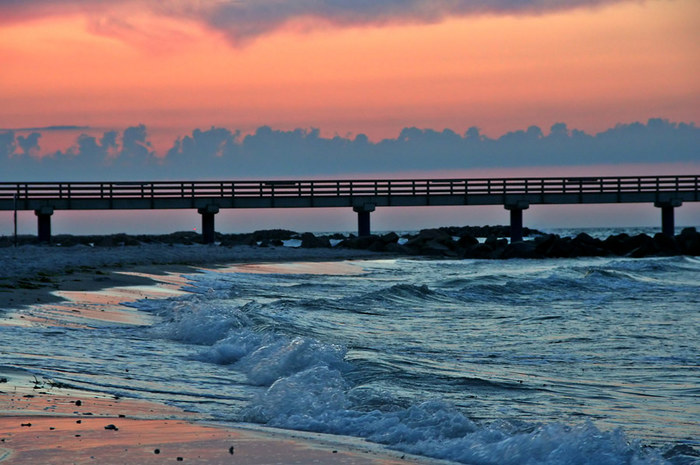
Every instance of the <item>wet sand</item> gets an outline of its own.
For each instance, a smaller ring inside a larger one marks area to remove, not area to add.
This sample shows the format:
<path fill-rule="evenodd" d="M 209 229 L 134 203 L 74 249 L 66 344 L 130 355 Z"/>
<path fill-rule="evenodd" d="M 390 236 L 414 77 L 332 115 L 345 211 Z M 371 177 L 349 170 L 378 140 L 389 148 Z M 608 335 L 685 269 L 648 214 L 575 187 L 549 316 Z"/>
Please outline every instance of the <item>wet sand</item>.
<path fill-rule="evenodd" d="M 52 385 L 46 380 L 35 380 L 20 372 L 6 369 L 0 373 L 0 410 L 0 461 L 1 465 L 37 464 L 156 464 L 181 462 L 195 464 L 353 464 L 384 465 L 429 463 L 422 460 L 391 453 L 356 440 L 317 435 L 310 437 L 279 431 L 224 427 L 195 422 L 197 415 L 166 406 L 137 400 L 121 399 Z"/>
<path fill-rule="evenodd" d="M 20 246 L 0 249 L 0 314 L 3 310 L 45 303 L 58 302 L 64 298 L 55 291 L 90 291 L 114 287 L 149 285 L 157 282 L 150 277 L 137 274 L 156 275 L 159 281 L 174 273 L 196 273 L 196 267 L 222 267 L 230 264 L 273 263 L 300 261 L 318 262 L 368 258 L 379 258 L 390 255 L 361 250 L 339 249 L 308 249 L 281 247 L 252 247 L 248 246 L 222 247 L 201 245 L 173 246 L 150 244 L 137 246 L 94 248 L 82 246 L 66 247 L 44 246 Z M 124 274 L 127 270 L 134 273 Z"/>
<path fill-rule="evenodd" d="M 247 425 L 212 425 L 196 414 L 159 404 L 72 389 L 52 380 L 32 378 L 26 371 L 0 367 L 0 463 L 4 465 L 27 464 L 132 464 L 178 463 L 211 464 L 358 464 L 377 465 L 442 463 L 390 451 L 354 438 L 281 431 Z M 193 264 L 119 264 L 111 269 L 103 266 L 104 257 L 92 256 L 89 251 L 79 251 L 78 266 L 67 273 L 60 262 L 63 251 L 38 264 L 32 261 L 29 272 L 4 279 L 4 283 L 25 284 L 16 288 L 2 287 L 0 294 L 0 315 L 3 325 L 63 325 L 89 327 L 100 322 L 129 325 L 149 324 L 149 317 L 119 303 L 144 298 L 164 298 L 184 292 L 180 289 L 186 282 L 182 275 L 203 269 L 192 266 L 221 264 L 224 257 L 193 256 Z M 259 252 L 250 247 L 251 253 L 238 253 L 238 264 L 230 267 L 231 271 L 248 272 L 273 272 L 281 266 L 286 272 L 295 267 L 303 273 L 319 270 L 353 273 L 362 269 L 347 262 L 333 261 L 348 258 L 381 258 L 376 254 L 314 254 L 317 264 L 265 264 L 260 262 L 293 262 L 310 255 L 282 250 Z M 30 251 L 22 260 L 31 261 L 35 251 Z M 151 260 L 146 253 L 142 261 Z"/>

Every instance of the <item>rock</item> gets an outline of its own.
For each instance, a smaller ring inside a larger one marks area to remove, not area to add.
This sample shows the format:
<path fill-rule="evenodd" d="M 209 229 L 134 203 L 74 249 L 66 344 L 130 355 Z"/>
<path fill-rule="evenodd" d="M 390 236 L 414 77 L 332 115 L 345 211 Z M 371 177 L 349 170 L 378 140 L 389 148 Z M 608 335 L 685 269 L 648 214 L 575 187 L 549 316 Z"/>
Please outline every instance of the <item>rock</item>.
<path fill-rule="evenodd" d="M 118 427 L 117 427 L 113 424 L 109 424 L 104 427 L 105 430 L 109 430 L 118 431 Z"/>
<path fill-rule="evenodd" d="M 495 235 L 492 234 L 486 238 L 485 244 L 488 245 L 494 249 L 507 247 L 506 246 L 508 245 L 508 240 L 504 238 L 499 238 Z"/>
<path fill-rule="evenodd" d="M 470 248 L 464 250 L 462 257 L 464 258 L 487 259 L 494 258 L 494 249 L 489 245 L 480 243 Z"/>
<path fill-rule="evenodd" d="M 499 258 L 505 259 L 516 258 L 538 258 L 542 256 L 537 253 L 537 246 L 534 241 L 519 241 L 508 244 L 501 253 Z"/>
<path fill-rule="evenodd" d="M 574 256 L 574 251 L 575 249 L 570 238 L 561 238 L 560 236 L 553 234 L 549 234 L 536 239 L 535 242 L 535 249 L 536 253 L 541 255 L 541 256 L 553 258 L 568 258 Z"/>
<path fill-rule="evenodd" d="M 632 250 L 629 245 L 630 236 L 625 233 L 621 233 L 623 234 L 613 235 L 608 237 L 603 241 L 603 245 L 605 249 L 611 252 L 616 255 L 624 255 L 628 253 Z"/>
<path fill-rule="evenodd" d="M 654 245 L 655 247 L 661 255 L 671 256 L 680 254 L 680 248 L 677 243 L 675 238 L 662 233 L 656 233 L 653 238 Z"/>
<path fill-rule="evenodd" d="M 458 245 L 453 239 L 451 235 L 443 230 L 435 229 L 426 229 L 420 231 L 418 235 L 411 237 L 403 246 L 416 254 L 426 255 L 449 256 L 457 256 Z"/>
<path fill-rule="evenodd" d="M 596 239 L 585 233 L 579 233 L 571 242 L 572 250 L 570 255 L 575 257 L 582 256 L 604 256 L 609 254 L 607 250 L 604 247 L 603 241 Z"/>
<path fill-rule="evenodd" d="M 344 240 L 337 245 L 337 247 L 377 251 L 382 251 L 386 250 L 387 246 L 398 241 L 398 236 L 392 233 L 384 236 L 375 235 L 356 237 L 357 236 L 352 236 Z M 393 240 L 395 235 L 395 241 Z"/>
<path fill-rule="evenodd" d="M 452 236 L 463 237 L 461 236 L 469 235 L 475 237 L 487 237 L 491 235 L 499 237 L 506 237 L 510 236 L 510 226 L 500 225 L 490 226 L 492 225 L 487 225 L 483 226 L 468 226 L 456 227 L 458 226 L 442 227 L 438 229 L 445 232 Z M 544 234 L 539 231 L 525 227 L 523 230 L 523 236 L 538 235 Z"/>
<path fill-rule="evenodd" d="M 475 246 L 479 244 L 479 241 L 473 236 L 469 234 L 462 234 L 457 242 L 458 247 L 463 248 L 465 248 Z"/>
<path fill-rule="evenodd" d="M 330 242 L 328 238 L 324 237 L 317 237 L 311 233 L 304 233 L 301 237 L 301 248 L 330 248 Z"/>
<path fill-rule="evenodd" d="M 700 255 L 700 235 L 694 227 L 683 228 L 680 234 L 676 237 L 676 241 L 679 247 L 680 252 L 687 255 L 698 256 Z"/>
<path fill-rule="evenodd" d="M 259 230 L 254 232 L 250 235 L 255 242 L 266 241 L 271 241 L 275 240 L 280 241 L 288 240 L 298 236 L 298 233 L 290 230 L 280 229 L 273 229 L 269 230 Z"/>
<path fill-rule="evenodd" d="M 630 250 L 626 255 L 633 258 L 640 258 L 658 254 L 659 250 L 651 237 L 645 234 L 639 234 L 628 239 L 627 245 Z"/>

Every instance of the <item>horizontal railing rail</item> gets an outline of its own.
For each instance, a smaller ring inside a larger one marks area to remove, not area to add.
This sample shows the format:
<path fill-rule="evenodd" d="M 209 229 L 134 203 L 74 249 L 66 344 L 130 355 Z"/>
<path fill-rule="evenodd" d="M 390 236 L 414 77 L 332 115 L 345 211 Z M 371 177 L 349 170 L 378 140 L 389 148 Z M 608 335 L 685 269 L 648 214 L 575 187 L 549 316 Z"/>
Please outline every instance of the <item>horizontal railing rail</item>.
<path fill-rule="evenodd" d="M 581 194 L 606 194 L 692 192 L 700 192 L 700 175 L 682 176 L 575 177 L 439 179 L 388 180 L 285 180 L 263 181 L 174 181 L 126 182 L 0 182 L 0 199 L 34 200 L 49 199 L 171 199 L 206 198 L 249 198 L 253 197 L 276 198 L 394 196 L 516 195 Z"/>

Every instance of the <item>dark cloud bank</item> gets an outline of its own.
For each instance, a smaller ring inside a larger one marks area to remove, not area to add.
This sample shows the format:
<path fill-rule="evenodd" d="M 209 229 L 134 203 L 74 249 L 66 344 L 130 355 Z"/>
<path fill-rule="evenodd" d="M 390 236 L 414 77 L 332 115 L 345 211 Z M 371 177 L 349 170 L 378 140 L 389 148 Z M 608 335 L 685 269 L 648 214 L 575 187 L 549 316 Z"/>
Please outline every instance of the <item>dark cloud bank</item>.
<path fill-rule="evenodd" d="M 223 128 L 199 129 L 176 140 L 166 154 L 155 154 L 144 125 L 130 127 L 121 132 L 108 131 L 97 137 L 81 133 L 70 148 L 50 154 L 41 151 L 41 131 L 23 132 L 8 130 L 0 131 L 0 181 L 73 181 L 106 180 L 212 179 L 337 177 L 371 175 L 388 175 L 410 171 L 465 170 L 481 168 L 510 168 L 540 166 L 564 167 L 607 164 L 685 162 L 700 162 L 700 129 L 692 123 L 677 123 L 661 119 L 651 119 L 646 123 L 619 124 L 605 131 L 592 135 L 579 130 L 572 130 L 562 123 L 554 124 L 547 135 L 537 126 L 507 133 L 497 138 L 486 137 L 473 127 L 461 134 L 448 129 L 437 131 L 429 129 L 405 128 L 398 137 L 372 142 L 364 134 L 348 137 L 321 137 L 318 129 L 283 131 L 264 126 L 249 135 Z"/>
<path fill-rule="evenodd" d="M 127 11 L 139 12 L 150 11 L 159 15 L 195 21 L 224 34 L 234 43 L 248 40 L 276 30 L 296 20 L 305 20 L 305 28 L 328 24 L 339 26 L 378 26 L 386 24 L 406 23 L 423 24 L 440 22 L 448 17 L 490 14 L 540 14 L 584 7 L 594 7 L 608 4 L 621 3 L 626 0 L 386 0 L 225 0 L 206 2 L 195 0 L 182 0 L 175 2 L 164 2 L 160 0 L 114 0 L 97 2 L 92 0 L 0 0 L 0 21 L 17 21 L 61 14 L 84 14 L 93 20 L 98 31 L 105 20 L 126 25 L 129 21 Z"/>

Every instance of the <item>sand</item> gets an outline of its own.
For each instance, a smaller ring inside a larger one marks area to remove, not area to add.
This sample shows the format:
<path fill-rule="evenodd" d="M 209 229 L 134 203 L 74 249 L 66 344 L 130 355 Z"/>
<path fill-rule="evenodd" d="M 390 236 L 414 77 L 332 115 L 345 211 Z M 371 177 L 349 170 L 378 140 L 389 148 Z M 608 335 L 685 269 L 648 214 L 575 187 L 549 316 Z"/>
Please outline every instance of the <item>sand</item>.
<path fill-rule="evenodd" d="M 378 465 L 428 463 L 423 460 L 392 453 L 354 439 L 317 435 L 306 437 L 287 432 L 240 427 L 235 428 L 198 423 L 196 415 L 165 406 L 137 400 L 122 399 L 50 385 L 43 380 L 34 380 L 17 371 L 0 370 L 0 380 L 8 379 L 0 385 L 0 461 L 1 465 L 28 464 L 156 464 L 180 462 L 194 464 L 357 464 Z"/>
<path fill-rule="evenodd" d="M 213 425 L 197 415 L 164 405 L 71 389 L 48 380 L 32 378 L 25 371 L 0 367 L 0 464 L 144 464 L 181 463 L 206 464 L 370 464 L 442 463 L 390 451 L 359 439 L 275 430 L 251 425 Z M 0 317 L 3 325 L 77 325 L 88 327 L 97 321 L 129 325 L 149 324 L 148 317 L 119 303 L 144 298 L 163 298 L 185 292 L 180 289 L 186 282 L 183 274 L 197 272 L 200 268 L 227 265 L 236 271 L 266 272 L 289 267 L 264 263 L 337 260 L 383 257 L 378 254 L 364 251 L 242 247 L 176 246 L 141 246 L 101 249 L 82 247 L 67 248 L 27 246 L 0 251 Z M 330 267 L 346 273 L 357 272 L 352 263 L 297 265 L 303 273 Z"/>
<path fill-rule="evenodd" d="M 0 248 L 0 310 L 41 303 L 56 302 L 63 298 L 54 291 L 87 291 L 119 286 L 133 286 L 153 284 L 153 280 L 149 277 L 119 273 L 126 270 L 164 276 L 168 274 L 195 272 L 197 266 L 223 266 L 231 264 L 276 262 L 342 260 L 349 259 L 374 258 L 390 255 L 362 250 L 340 249 L 310 249 L 283 247 L 255 247 L 247 246 L 221 247 L 213 245 L 179 245 L 146 244 L 136 246 L 102 247 L 73 246 L 69 247 L 27 245 L 18 247 Z"/>

